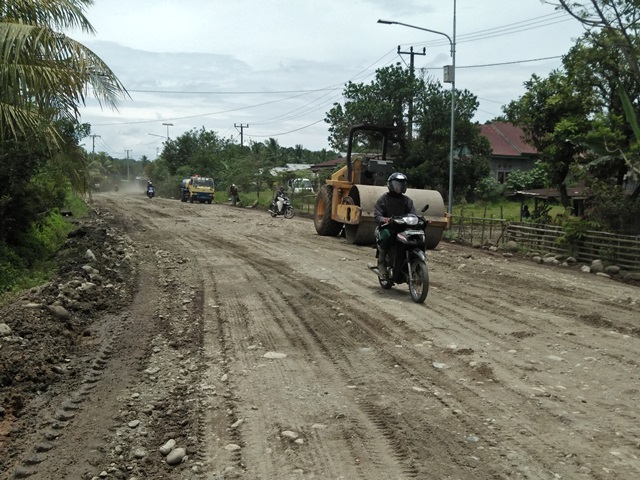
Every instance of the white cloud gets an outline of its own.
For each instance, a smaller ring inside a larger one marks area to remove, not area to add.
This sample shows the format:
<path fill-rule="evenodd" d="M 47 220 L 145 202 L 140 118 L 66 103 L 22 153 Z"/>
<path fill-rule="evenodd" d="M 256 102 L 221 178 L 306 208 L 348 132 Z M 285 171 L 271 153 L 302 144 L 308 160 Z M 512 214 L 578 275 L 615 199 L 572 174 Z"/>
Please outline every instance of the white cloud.
<path fill-rule="evenodd" d="M 349 80 L 369 83 L 377 68 L 402 60 L 395 52 L 398 45 L 420 51 L 426 46 L 426 56 L 415 56 L 415 68 L 427 68 L 436 79 L 442 80 L 442 66 L 451 63 L 449 43 L 445 36 L 399 25 L 376 24 L 380 17 L 453 35 L 453 1 L 435 1 L 349 0 L 179 0 L 110 0 L 97 3 L 86 12 L 97 33 L 91 37 L 75 32 L 68 33 L 94 50 L 109 65 L 131 93 L 131 100 L 123 100 L 117 112 L 99 109 L 91 99 L 82 111 L 82 120 L 93 124 L 93 133 L 101 136 L 97 146 L 114 156 L 124 157 L 127 149 L 135 159 L 143 155 L 153 158 L 163 139 L 152 135 L 167 135 L 163 122 L 174 123 L 169 132 L 172 138 L 190 129 L 205 127 L 227 138 L 240 136 L 234 124 L 250 124 L 244 131 L 245 140 L 262 141 L 273 135 L 283 147 L 298 144 L 315 151 L 327 147 L 327 125 L 322 121 L 334 102 L 341 100 L 342 86 Z M 483 122 L 501 113 L 500 107 L 524 93 L 523 84 L 534 72 L 544 76 L 560 65 L 560 59 L 486 67 L 476 66 L 557 56 L 566 53 L 582 29 L 574 19 L 559 16 L 552 7 L 537 0 L 456 0 L 456 88 L 468 89 L 482 100 L 476 119 Z"/>

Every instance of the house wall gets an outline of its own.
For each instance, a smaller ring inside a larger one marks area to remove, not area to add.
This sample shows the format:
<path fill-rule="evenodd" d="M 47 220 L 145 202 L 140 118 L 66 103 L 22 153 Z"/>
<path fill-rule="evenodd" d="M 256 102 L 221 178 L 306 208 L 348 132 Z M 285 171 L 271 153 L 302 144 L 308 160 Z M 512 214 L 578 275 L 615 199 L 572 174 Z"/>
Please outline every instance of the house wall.
<path fill-rule="evenodd" d="M 495 157 L 495 156 L 490 159 L 490 165 L 492 170 L 493 178 L 497 180 L 500 183 L 504 183 L 510 172 L 515 171 L 528 171 L 534 168 L 535 162 L 535 158 L 525 157 Z"/>

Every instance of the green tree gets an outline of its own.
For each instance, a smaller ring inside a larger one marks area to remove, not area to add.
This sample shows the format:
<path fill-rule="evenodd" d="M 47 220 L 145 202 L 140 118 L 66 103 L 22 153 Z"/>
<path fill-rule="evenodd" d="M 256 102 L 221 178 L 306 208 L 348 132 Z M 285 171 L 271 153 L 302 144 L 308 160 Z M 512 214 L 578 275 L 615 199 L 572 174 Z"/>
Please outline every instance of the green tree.
<path fill-rule="evenodd" d="M 444 89 L 438 81 L 425 82 L 424 87 L 416 96 L 414 117 L 417 134 L 406 157 L 398 163 L 399 168 L 404 169 L 411 179 L 412 184 L 420 188 L 436 189 L 448 198 L 451 151 L 451 92 Z M 455 126 L 453 151 L 454 155 L 454 197 L 461 199 L 472 195 L 477 183 L 490 172 L 489 160 L 491 152 L 489 142 L 480 135 L 480 129 L 471 121 L 478 106 L 477 97 L 466 90 L 456 90 Z"/>
<path fill-rule="evenodd" d="M 526 92 L 520 99 L 513 101 L 503 109 L 510 121 L 522 127 L 528 141 L 537 148 L 541 155 L 541 160 L 547 165 L 550 183 L 559 189 L 563 205 L 569 206 L 570 202 L 567 192 L 566 180 L 571 165 L 580 153 L 584 152 L 584 147 L 573 141 L 588 132 L 591 126 L 590 121 L 594 103 L 592 93 L 578 90 L 576 84 L 563 72 L 556 70 L 545 79 L 534 74 L 525 84 Z"/>
<path fill-rule="evenodd" d="M 367 123 L 385 125 L 397 124 L 400 129 L 405 129 L 405 113 L 412 95 L 424 88 L 423 80 L 419 78 L 412 78 L 408 70 L 403 68 L 399 63 L 392 66 L 388 66 L 377 70 L 375 79 L 369 84 L 348 82 L 343 92 L 344 104 L 336 103 L 328 113 L 325 122 L 329 124 L 330 135 L 328 139 L 331 146 L 337 150 L 342 151 L 346 150 L 346 142 L 350 126 L 360 123 Z M 400 145 L 404 149 L 405 139 Z"/>
<path fill-rule="evenodd" d="M 451 93 L 445 90 L 439 82 L 421 77 L 415 77 L 407 70 L 397 64 L 377 71 L 376 78 L 368 85 L 349 83 L 344 90 L 344 106 L 337 103 L 327 115 L 326 122 L 330 124 L 330 141 L 333 146 L 344 150 L 348 130 L 351 125 L 362 123 L 394 124 L 404 131 L 406 124 L 405 116 L 409 103 L 413 103 L 414 137 L 409 143 L 405 133 L 396 144 L 397 154 L 396 168 L 409 175 L 411 186 L 438 190 L 444 195 L 448 194 L 451 135 Z M 455 196 L 461 198 L 473 193 L 476 182 L 489 173 L 490 146 L 472 120 L 478 105 L 477 98 L 467 90 L 457 90 L 456 94 L 455 137 L 454 151 L 455 163 L 454 174 Z M 357 145 L 365 148 L 372 148 L 365 135 L 365 141 Z"/>
<path fill-rule="evenodd" d="M 100 152 L 96 154 L 90 154 L 90 161 L 87 166 L 88 177 L 89 177 L 92 185 L 97 184 L 104 184 L 105 188 L 108 180 L 118 173 L 118 168 L 117 164 L 112 157 L 111 157 L 104 152 Z"/>
<path fill-rule="evenodd" d="M 175 175 L 179 171 L 190 170 L 192 174 L 198 174 L 202 176 L 215 176 L 223 169 L 224 151 L 231 141 L 220 137 L 216 132 L 205 130 L 203 126 L 201 129 L 193 129 L 175 138 L 165 142 L 161 158 L 171 175 Z"/>
<path fill-rule="evenodd" d="M 640 83 L 640 67 L 638 61 L 638 34 L 640 26 L 640 6 L 636 0 L 593 0 L 577 1 L 557 0 L 559 4 L 554 1 L 544 1 L 568 13 L 591 31 L 605 30 L 612 38 L 614 48 L 624 56 L 630 71 L 635 78 L 637 83 Z"/>
<path fill-rule="evenodd" d="M 559 4 L 548 2 L 569 13 L 587 28 L 587 32 L 572 53 L 586 65 L 588 73 L 584 76 L 587 81 L 591 81 L 598 96 L 602 101 L 602 114 L 598 120 L 595 134 L 584 140 L 592 150 L 596 158 L 591 165 L 601 172 L 611 172 L 616 186 L 621 186 L 628 174 L 640 179 L 640 158 L 639 154 L 640 132 L 638 114 L 640 99 L 640 68 L 638 60 L 640 53 L 639 27 L 640 5 L 637 1 L 619 0 L 608 0 L 570 1 L 559 0 Z M 640 198 L 640 183 L 631 196 L 633 200 Z M 598 140 L 597 133 L 603 137 Z"/>
<path fill-rule="evenodd" d="M 35 135 L 43 135 L 48 145 L 57 145 L 61 140 L 61 135 L 52 121 L 59 118 L 77 119 L 79 115 L 79 104 L 84 103 L 86 88 L 89 84 L 99 102 L 115 107 L 117 98 L 126 93 L 124 87 L 105 63 L 89 49 L 64 34 L 60 30 L 77 28 L 93 34 L 93 29 L 84 14 L 84 8 L 93 4 L 93 0 L 51 0 L 46 2 L 35 0 L 22 0 L 9 2 L 0 2 L 0 101 L 0 140 L 11 138 L 20 140 Z"/>

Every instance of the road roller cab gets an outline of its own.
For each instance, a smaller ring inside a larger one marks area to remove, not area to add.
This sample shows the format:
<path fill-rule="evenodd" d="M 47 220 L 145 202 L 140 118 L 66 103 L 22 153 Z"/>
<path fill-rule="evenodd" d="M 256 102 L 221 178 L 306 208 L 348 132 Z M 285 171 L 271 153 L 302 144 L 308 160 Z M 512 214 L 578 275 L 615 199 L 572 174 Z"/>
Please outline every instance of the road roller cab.
<path fill-rule="evenodd" d="M 365 124 L 351 126 L 349 132 L 347 150 L 346 165 L 336 172 L 320 187 L 316 199 L 314 213 L 314 224 L 318 234 L 324 236 L 338 236 L 343 230 L 349 244 L 368 245 L 375 243 L 374 207 L 378 198 L 387 191 L 386 183 L 388 178 L 395 170 L 392 159 L 388 155 L 391 144 L 396 142 L 401 132 L 394 126 L 384 126 Z M 425 205 L 429 205 L 428 213 L 425 217 L 429 224 L 426 230 L 427 248 L 432 249 L 437 246 L 444 230 L 449 227 L 449 218 L 445 212 L 444 202 L 440 193 L 434 190 L 408 189 L 406 193 L 413 201 L 418 210 L 422 209 Z M 380 153 L 370 154 L 353 154 L 355 135 L 360 132 L 366 132 L 381 138 L 382 148 Z"/>

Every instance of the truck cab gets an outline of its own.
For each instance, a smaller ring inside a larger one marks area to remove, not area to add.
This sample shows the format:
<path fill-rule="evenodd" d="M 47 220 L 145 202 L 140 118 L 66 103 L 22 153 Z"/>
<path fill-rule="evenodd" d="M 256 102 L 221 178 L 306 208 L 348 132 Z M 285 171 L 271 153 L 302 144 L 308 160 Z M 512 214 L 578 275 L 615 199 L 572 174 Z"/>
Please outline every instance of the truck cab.
<path fill-rule="evenodd" d="M 194 175 L 194 176 L 183 179 L 181 183 L 181 201 L 193 203 L 195 202 L 212 204 L 215 194 L 214 178 L 206 177 L 201 177 L 198 175 Z"/>
<path fill-rule="evenodd" d="M 305 193 L 314 194 L 313 184 L 308 178 L 304 178 L 293 179 L 292 183 L 293 193 Z"/>

